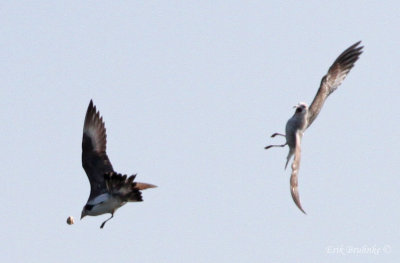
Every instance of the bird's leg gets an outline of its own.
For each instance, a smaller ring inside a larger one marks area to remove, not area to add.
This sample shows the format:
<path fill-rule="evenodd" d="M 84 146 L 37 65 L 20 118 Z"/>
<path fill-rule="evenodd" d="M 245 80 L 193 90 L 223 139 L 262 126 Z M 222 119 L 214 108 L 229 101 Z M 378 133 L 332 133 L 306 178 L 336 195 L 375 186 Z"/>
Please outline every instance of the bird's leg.
<path fill-rule="evenodd" d="M 268 149 L 272 147 L 283 147 L 287 145 L 287 141 L 285 144 L 279 145 L 270 145 L 265 147 L 265 149 Z M 271 135 L 272 138 L 276 136 L 281 136 L 286 137 L 286 135 L 279 133 L 275 133 Z"/>
<path fill-rule="evenodd" d="M 101 224 L 100 228 L 102 229 L 107 221 L 108 221 L 113 218 L 114 211 L 111 215 L 111 217 L 106 220 Z"/>
<path fill-rule="evenodd" d="M 281 136 L 286 137 L 286 135 L 279 133 L 275 133 L 271 135 L 272 138 L 278 135 Z"/>
<path fill-rule="evenodd" d="M 270 145 L 265 147 L 265 149 L 268 149 L 272 147 L 283 147 L 287 145 L 287 143 L 280 145 Z"/>

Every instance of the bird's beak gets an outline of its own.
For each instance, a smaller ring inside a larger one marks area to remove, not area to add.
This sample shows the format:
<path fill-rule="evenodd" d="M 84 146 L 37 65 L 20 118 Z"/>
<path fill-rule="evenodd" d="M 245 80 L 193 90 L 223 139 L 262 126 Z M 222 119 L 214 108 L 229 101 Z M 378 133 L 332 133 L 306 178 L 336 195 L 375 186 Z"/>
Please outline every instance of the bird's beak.
<path fill-rule="evenodd" d="M 80 219 L 80 221 L 83 217 L 87 216 L 86 215 L 82 213 Z"/>
<path fill-rule="evenodd" d="M 294 107 L 293 105 L 293 108 L 297 108 L 298 106 L 299 105 L 295 105 Z"/>

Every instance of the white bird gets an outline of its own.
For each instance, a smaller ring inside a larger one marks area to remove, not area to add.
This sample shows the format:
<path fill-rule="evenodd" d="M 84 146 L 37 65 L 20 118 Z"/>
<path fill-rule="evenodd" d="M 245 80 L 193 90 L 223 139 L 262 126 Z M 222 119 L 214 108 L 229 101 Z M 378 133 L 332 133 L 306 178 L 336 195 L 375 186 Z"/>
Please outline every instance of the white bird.
<path fill-rule="evenodd" d="M 361 40 L 348 48 L 336 59 L 329 69 L 327 74 L 322 79 L 319 89 L 309 108 L 306 103 L 302 102 L 295 106 L 296 109 L 294 114 L 288 121 L 286 125 L 286 134 L 275 133 L 270 137 L 274 137 L 278 135 L 286 137 L 286 143 L 281 145 L 270 145 L 265 147 L 266 150 L 272 147 L 283 147 L 287 145 L 289 146 L 289 151 L 286 163 L 285 170 L 290 159 L 294 154 L 294 159 L 292 165 L 292 171 L 290 181 L 290 188 L 292 197 L 295 203 L 300 210 L 305 213 L 301 205 L 298 190 L 298 176 L 301 154 L 301 141 L 304 131 L 311 125 L 318 115 L 325 101 L 330 94 L 335 91 L 346 77 L 362 53 L 363 46 L 359 46 Z"/>
<path fill-rule="evenodd" d="M 111 217 L 102 223 L 100 228 L 103 228 L 106 222 L 112 218 L 116 210 L 128 202 L 138 202 L 143 201 L 141 191 L 148 188 L 153 188 L 157 186 L 145 183 L 134 182 L 136 174 L 129 177 L 114 172 L 113 168 L 106 153 L 106 129 L 102 118 L 91 100 L 86 113 L 83 130 L 82 151 L 82 165 L 88 177 L 90 183 L 91 189 L 89 198 L 81 213 L 81 219 L 87 215 L 91 216 L 95 216 L 107 213 L 111 213 Z"/>

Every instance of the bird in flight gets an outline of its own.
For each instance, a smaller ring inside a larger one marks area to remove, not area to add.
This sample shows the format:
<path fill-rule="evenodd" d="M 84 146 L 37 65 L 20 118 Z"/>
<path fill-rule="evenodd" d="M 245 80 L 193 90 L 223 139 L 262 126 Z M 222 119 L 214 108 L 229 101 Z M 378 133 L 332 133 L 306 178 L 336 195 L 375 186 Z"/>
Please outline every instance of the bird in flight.
<path fill-rule="evenodd" d="M 129 177 L 115 172 L 109 159 L 106 152 L 106 132 L 105 125 L 102 118 L 91 100 L 86 113 L 84 124 L 82 146 L 82 165 L 89 179 L 91 189 L 89 198 L 81 213 L 81 219 L 87 215 L 91 216 L 95 216 L 103 214 L 110 213 L 111 217 L 106 220 L 101 224 L 100 228 L 104 227 L 105 223 L 113 217 L 116 210 L 128 202 L 138 202 L 143 201 L 141 190 L 157 187 L 155 185 L 144 183 L 134 182 L 136 174 Z"/>
<path fill-rule="evenodd" d="M 360 41 L 351 46 L 342 53 L 339 56 L 330 67 L 327 74 L 322 78 L 319 89 L 310 106 L 303 102 L 301 102 L 296 106 L 294 115 L 287 121 L 286 128 L 286 134 L 276 133 L 272 134 L 271 137 L 282 136 L 286 138 L 286 143 L 281 145 L 270 145 L 265 147 L 266 150 L 272 147 L 283 147 L 287 145 L 289 146 L 289 151 L 285 167 L 285 170 L 292 156 L 294 155 L 294 159 L 291 167 L 292 171 L 290 179 L 290 187 L 292 198 L 299 209 L 305 214 L 301 204 L 298 189 L 298 175 L 301 153 L 301 141 L 304 131 L 311 125 L 318 115 L 325 101 L 330 94 L 336 90 L 346 77 L 362 53 L 363 46 L 358 45 L 362 42 Z"/>

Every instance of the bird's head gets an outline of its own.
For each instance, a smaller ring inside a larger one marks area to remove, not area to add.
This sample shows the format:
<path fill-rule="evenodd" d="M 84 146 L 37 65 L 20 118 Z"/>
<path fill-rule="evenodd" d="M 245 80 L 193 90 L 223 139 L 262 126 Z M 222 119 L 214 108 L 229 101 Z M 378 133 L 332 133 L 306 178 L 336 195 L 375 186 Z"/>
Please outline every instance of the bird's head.
<path fill-rule="evenodd" d="M 295 115 L 299 115 L 303 116 L 307 113 L 308 109 L 308 105 L 306 103 L 302 102 L 299 102 L 301 103 L 297 103 L 299 104 L 293 107 L 297 110 L 295 110 Z"/>
<path fill-rule="evenodd" d="M 96 205 L 91 204 L 87 204 L 83 207 L 81 215 L 81 219 L 86 216 L 89 215 L 93 215 L 93 213 L 91 212 L 93 208 Z"/>
<path fill-rule="evenodd" d="M 91 206 L 88 207 L 87 203 L 82 209 L 81 218 L 81 219 L 90 214 L 89 213 L 89 212 L 91 208 Z"/>
<path fill-rule="evenodd" d="M 86 205 L 85 205 L 82 210 L 81 214 L 81 218 L 79 219 L 81 219 L 87 215 L 88 215 L 86 207 Z"/>

